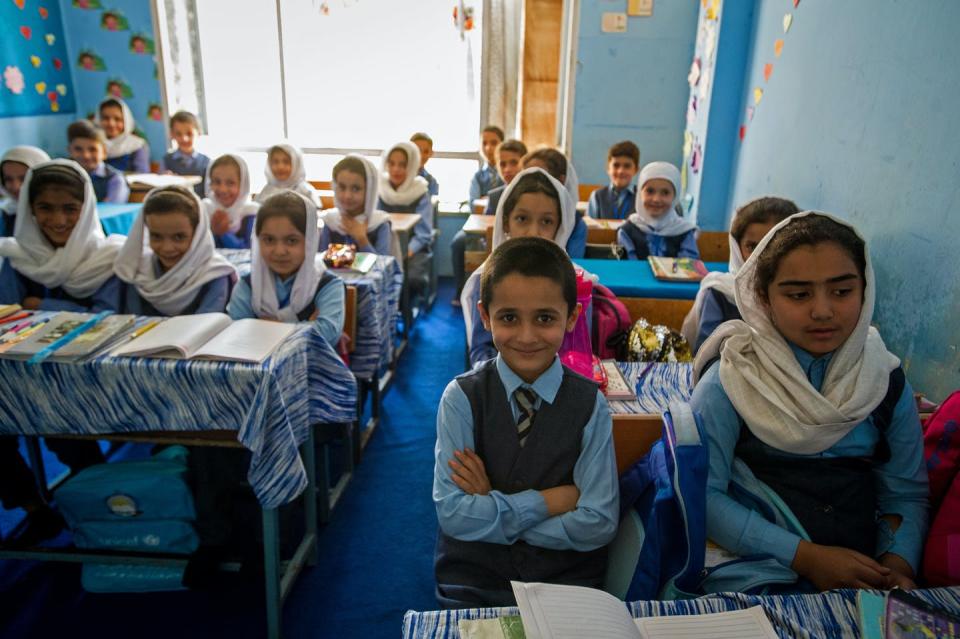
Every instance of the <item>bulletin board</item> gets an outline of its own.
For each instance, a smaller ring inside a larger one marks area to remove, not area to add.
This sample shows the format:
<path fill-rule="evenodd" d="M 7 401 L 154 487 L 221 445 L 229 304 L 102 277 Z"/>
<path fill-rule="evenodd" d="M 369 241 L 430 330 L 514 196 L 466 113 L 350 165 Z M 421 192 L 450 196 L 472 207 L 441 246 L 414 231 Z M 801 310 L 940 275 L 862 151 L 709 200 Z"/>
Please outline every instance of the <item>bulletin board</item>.
<path fill-rule="evenodd" d="M 0 0 L 0 67 L 4 80 L 0 86 L 0 118 L 46 115 L 58 113 L 71 113 L 76 111 L 74 92 L 58 0 Z"/>

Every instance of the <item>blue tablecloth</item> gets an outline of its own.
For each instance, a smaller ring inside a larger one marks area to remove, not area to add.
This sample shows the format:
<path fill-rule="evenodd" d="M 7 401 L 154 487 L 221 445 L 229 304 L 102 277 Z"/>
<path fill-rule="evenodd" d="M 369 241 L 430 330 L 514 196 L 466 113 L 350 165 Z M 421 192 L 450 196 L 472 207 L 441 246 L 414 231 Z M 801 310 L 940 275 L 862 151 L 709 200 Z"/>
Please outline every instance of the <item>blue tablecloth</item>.
<path fill-rule="evenodd" d="M 640 601 L 626 604 L 633 617 L 665 616 L 721 612 L 747 608 L 757 605 L 762 606 L 778 636 L 784 639 L 800 638 L 807 639 L 847 639 L 860 636 L 855 590 L 840 590 L 815 595 L 761 596 L 728 593 L 681 601 Z M 517 608 L 475 609 L 422 612 L 407 611 L 403 620 L 403 639 L 422 639 L 435 638 L 454 639 L 460 636 L 457 625 L 459 619 L 477 619 L 519 614 Z M 960 613 L 960 587 L 913 591 L 922 599 L 955 613 Z"/>
<path fill-rule="evenodd" d="M 85 363 L 66 364 L 47 362 L 37 365 L 9 359 L 0 360 L 0 433 L 39 435 L 120 433 L 154 431 L 236 430 L 238 441 L 253 453 L 248 478 L 263 507 L 275 507 L 292 500 L 307 487 L 307 478 L 298 450 L 313 423 L 348 423 L 356 418 L 357 382 L 332 348 L 309 326 L 304 326 L 289 337 L 262 363 L 111 357 L 107 354 Z"/>
<path fill-rule="evenodd" d="M 699 283 L 675 282 L 664 282 L 654 278 L 651 267 L 646 260 L 622 260 L 578 259 L 573 262 L 599 278 L 599 282 L 610 289 L 615 294 L 620 297 L 656 298 L 661 299 L 694 299 L 699 288 Z M 706 262 L 707 270 L 726 272 L 729 264 L 723 262 Z"/>
<path fill-rule="evenodd" d="M 350 355 L 350 368 L 358 378 L 370 379 L 384 366 L 392 361 L 396 332 L 396 323 L 394 319 L 398 311 L 403 281 L 403 274 L 396 260 L 391 256 L 378 256 L 378 259 L 369 272 L 364 274 L 340 271 L 335 271 L 345 282 L 357 288 L 357 332 L 354 350 Z M 250 251 L 246 249 L 219 249 L 221 253 L 244 275 L 250 271 Z"/>
<path fill-rule="evenodd" d="M 618 362 L 617 364 L 628 384 L 632 384 L 637 395 L 636 399 L 627 401 L 613 400 L 609 401 L 611 414 L 660 414 L 667 410 L 672 401 L 688 402 L 693 392 L 692 363 L 653 363 L 642 382 L 638 384 L 638 379 L 642 373 L 650 364 L 646 362 Z"/>
<path fill-rule="evenodd" d="M 106 234 L 114 234 L 127 235 L 134 221 L 142 208 L 143 203 L 109 203 L 101 202 L 97 204 L 97 211 L 101 221 L 101 224 Z"/>

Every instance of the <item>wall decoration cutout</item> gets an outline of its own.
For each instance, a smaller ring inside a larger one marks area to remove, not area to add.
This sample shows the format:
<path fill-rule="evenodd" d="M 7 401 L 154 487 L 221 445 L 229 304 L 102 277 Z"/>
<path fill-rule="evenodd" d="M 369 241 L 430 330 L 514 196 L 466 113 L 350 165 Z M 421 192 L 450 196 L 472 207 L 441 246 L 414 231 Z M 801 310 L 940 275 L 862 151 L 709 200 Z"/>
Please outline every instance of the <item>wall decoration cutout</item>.
<path fill-rule="evenodd" d="M 755 88 L 753 93 L 754 101 L 754 105 L 759 105 L 763 97 L 763 91 L 760 87 Z"/>
<path fill-rule="evenodd" d="M 47 115 L 53 112 L 75 110 L 71 89 L 65 97 L 53 92 L 57 100 L 48 99 L 48 88 L 62 83 L 67 87 L 72 86 L 69 70 L 60 62 L 66 56 L 59 2 L 40 5 L 38 1 L 14 0 L 0 2 L 0 67 L 3 71 L 3 81 L 0 85 L 0 118 L 26 116 Z"/>
<path fill-rule="evenodd" d="M 699 81 L 701 73 L 701 65 L 700 58 L 696 57 L 691 64 L 690 70 L 688 74 L 688 83 L 691 88 L 695 87 Z"/>
<path fill-rule="evenodd" d="M 122 80 L 117 78 L 112 78 L 107 81 L 105 92 L 106 95 L 126 100 L 134 96 L 133 92 L 130 86 Z"/>
<path fill-rule="evenodd" d="M 773 71 L 773 63 L 765 63 L 763 71 L 764 80 L 769 81 Z"/>
<path fill-rule="evenodd" d="M 783 28 L 783 32 L 786 34 L 789 30 L 792 24 L 793 19 L 793 15 L 788 13 L 784 15 L 782 23 Z"/>
<path fill-rule="evenodd" d="M 154 121 L 161 122 L 163 121 L 163 114 L 162 109 L 160 105 L 156 103 L 150 103 L 148 107 L 147 114 L 147 118 Z"/>
<path fill-rule="evenodd" d="M 81 50 L 78 60 L 78 66 L 82 69 L 88 71 L 106 71 L 106 66 L 102 58 L 93 51 L 88 49 Z"/>
<path fill-rule="evenodd" d="M 105 11 L 102 16 L 100 25 L 102 29 L 109 31 L 124 31 L 129 30 L 129 23 L 120 11 L 112 10 L 110 11 Z"/>
<path fill-rule="evenodd" d="M 137 54 L 149 54 L 151 55 L 155 53 L 155 45 L 153 39 L 142 33 L 138 33 L 131 36 L 129 47 L 130 51 Z"/>
<path fill-rule="evenodd" d="M 774 49 L 775 57 L 780 57 L 782 53 L 784 44 L 784 39 L 779 39 L 774 42 Z"/>
<path fill-rule="evenodd" d="M 99 0 L 72 0 L 72 6 L 80 9 L 89 10 L 100 9 L 103 7 Z"/>

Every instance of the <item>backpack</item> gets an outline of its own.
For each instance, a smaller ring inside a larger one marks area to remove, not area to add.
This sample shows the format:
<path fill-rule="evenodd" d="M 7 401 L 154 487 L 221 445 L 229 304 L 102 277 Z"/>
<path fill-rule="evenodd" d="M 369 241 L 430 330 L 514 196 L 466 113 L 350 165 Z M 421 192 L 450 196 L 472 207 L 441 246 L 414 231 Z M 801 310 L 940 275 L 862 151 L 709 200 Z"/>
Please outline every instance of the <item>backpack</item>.
<path fill-rule="evenodd" d="M 944 401 L 927 422 L 924 437 L 924 451 L 929 479 L 931 527 L 925 544 L 922 569 L 923 576 L 929 586 L 947 586 L 960 584 L 960 471 L 960 391 L 955 391 Z"/>
<path fill-rule="evenodd" d="M 620 561 L 634 568 L 632 574 L 626 576 L 618 590 L 630 579 L 625 595 L 626 601 L 639 600 L 670 599 L 687 596 L 697 590 L 704 564 L 706 537 L 705 507 L 708 466 L 708 451 L 702 423 L 686 403 L 674 403 L 663 417 L 662 435 L 649 452 L 622 475 L 620 482 L 621 518 L 633 522 L 633 526 L 623 527 L 625 531 L 635 529 L 634 540 L 616 539 L 611 547 L 611 559 L 617 552 L 617 546 L 630 545 L 634 550 L 634 556 Z"/>
<path fill-rule="evenodd" d="M 629 313 L 626 307 L 610 289 L 598 283 L 594 283 L 592 298 L 592 328 L 591 341 L 594 354 L 601 359 L 614 359 L 618 361 L 626 361 L 627 338 L 632 324 Z"/>

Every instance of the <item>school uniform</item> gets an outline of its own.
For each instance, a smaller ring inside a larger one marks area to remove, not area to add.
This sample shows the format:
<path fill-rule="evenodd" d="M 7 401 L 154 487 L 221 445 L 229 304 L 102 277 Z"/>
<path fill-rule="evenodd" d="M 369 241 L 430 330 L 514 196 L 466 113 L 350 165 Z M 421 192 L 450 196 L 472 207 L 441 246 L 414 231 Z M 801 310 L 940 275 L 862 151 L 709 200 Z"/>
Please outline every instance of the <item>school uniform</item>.
<path fill-rule="evenodd" d="M 233 158 L 240 168 L 240 183 L 238 195 L 233 204 L 228 207 L 219 202 L 211 187 L 211 171 L 212 163 L 208 166 L 205 179 L 205 189 L 208 195 L 202 202 L 207 218 L 212 219 L 217 210 L 227 211 L 230 221 L 227 232 L 219 235 L 214 235 L 215 247 L 220 248 L 251 248 L 251 242 L 256 214 L 259 209 L 260 204 L 251 200 L 250 193 L 249 171 L 246 162 L 237 154 L 226 154 Z"/>
<path fill-rule="evenodd" d="M 387 172 L 387 159 L 394 150 L 401 149 L 407 154 L 407 167 L 419 166 L 420 158 L 419 149 L 411 142 L 400 142 L 385 150 L 381 157 L 381 172 L 379 182 L 379 196 L 377 208 L 388 213 L 416 213 L 422 216 L 415 226 L 408 244 L 408 251 L 411 255 L 407 260 L 407 279 L 414 291 L 425 291 L 429 285 L 429 270 L 432 257 L 433 206 L 426 181 L 409 169 L 405 181 L 396 187 L 391 184 Z"/>
<path fill-rule="evenodd" d="M 640 173 L 635 202 L 636 210 L 618 230 L 617 237 L 618 243 L 626 249 L 628 259 L 646 260 L 647 256 L 700 258 L 696 240 L 696 225 L 678 215 L 675 208 L 680 195 L 680 172 L 674 165 L 666 162 L 652 162 L 643 167 Z M 643 208 L 641 194 L 642 186 L 652 179 L 665 179 L 672 183 L 674 190 L 674 199 L 666 213 L 659 217 L 654 217 Z"/>
<path fill-rule="evenodd" d="M 160 173 L 168 171 L 178 175 L 204 177 L 211 161 L 209 157 L 196 151 L 190 154 L 184 153 L 178 148 L 164 155 L 160 163 Z M 199 197 L 203 198 L 205 194 L 204 182 L 202 181 L 194 186 L 194 191 Z"/>
<path fill-rule="evenodd" d="M 630 185 L 618 190 L 611 184 L 594 191 L 589 197 L 587 215 L 595 219 L 625 219 L 636 212 L 636 186 Z"/>
<path fill-rule="evenodd" d="M 786 571 L 790 569 L 801 539 L 798 533 L 774 522 L 756 503 L 731 488 L 731 474 L 747 472 L 770 487 L 798 520 L 815 544 L 846 546 L 875 558 L 892 551 L 918 570 L 927 523 L 927 483 L 921 430 L 911 387 L 904 378 L 898 359 L 887 351 L 878 332 L 870 327 L 875 297 L 873 270 L 867 255 L 864 299 L 858 324 L 842 346 L 830 353 L 816 357 L 784 339 L 773 325 L 767 311 L 753 289 L 757 259 L 748 260 L 736 277 L 737 294 L 744 320 L 725 323 L 704 344 L 695 361 L 696 385 L 690 406 L 703 417 L 710 447 L 706 505 L 707 536 L 722 547 L 743 557 L 764 554 L 772 556 Z M 810 212 L 794 215 L 773 229 L 755 251 L 758 256 L 780 229 Z M 903 520 L 895 533 L 879 515 L 898 514 Z"/>
<path fill-rule="evenodd" d="M 106 163 L 121 172 L 150 173 L 150 155 L 149 146 L 145 140 L 134 133 L 136 124 L 129 106 L 122 99 L 110 97 L 102 101 L 98 107 L 98 114 L 106 103 L 117 102 L 120 106 L 124 123 L 124 129 L 122 133 L 111 139 L 107 139 L 106 152 L 107 157 Z"/>
<path fill-rule="evenodd" d="M 367 224 L 366 240 L 374 253 L 381 255 L 393 255 L 402 267 L 405 258 L 400 251 L 399 243 L 392 231 L 392 225 L 388 214 L 377 209 L 378 198 L 379 178 L 375 165 L 365 157 L 355 154 L 347 155 L 362 162 L 365 170 L 365 195 L 363 212 L 354 218 Z M 349 235 L 341 222 L 342 216 L 342 203 L 335 191 L 334 196 L 335 207 L 324 211 L 320 216 L 323 226 L 320 233 L 319 249 L 322 254 L 331 243 L 360 245 L 358 239 Z"/>
<path fill-rule="evenodd" d="M 51 160 L 49 155 L 41 149 L 31 146 L 15 146 L 7 150 L 0 158 L 0 173 L 2 173 L 2 165 L 6 162 L 16 162 L 30 168 L 37 164 Z M 0 226 L 0 237 L 10 237 L 14 235 L 18 201 L 15 197 L 4 188 L 2 179 L 0 179 Z"/>
<path fill-rule="evenodd" d="M 728 234 L 729 256 L 728 273 L 710 272 L 701 280 L 699 289 L 692 308 L 685 317 L 682 325 L 681 334 L 693 346 L 694 354 L 711 334 L 724 322 L 742 319 L 735 297 L 735 277 L 744 262 L 739 245 L 734 237 Z"/>
<path fill-rule="evenodd" d="M 268 318 L 286 322 L 306 322 L 316 312 L 315 326 L 320 335 L 333 347 L 337 344 L 343 330 L 345 314 L 345 287 L 343 281 L 328 271 L 324 265 L 322 257 L 317 254 L 319 237 L 316 208 L 304 198 L 307 208 L 305 259 L 296 273 L 284 279 L 273 273 L 259 255 L 259 242 L 253 244 L 251 273 L 241 279 L 234 288 L 226 312 L 232 319 L 255 318 Z"/>
<path fill-rule="evenodd" d="M 315 204 L 319 203 L 318 192 L 306 181 L 304 163 L 302 151 L 293 145 L 285 142 L 274 145 L 270 148 L 279 148 L 291 158 L 291 174 L 286 180 L 280 180 L 275 177 L 269 163 L 269 152 L 264 172 L 267 182 L 263 189 L 257 194 L 255 201 L 261 204 L 273 195 L 289 190 L 299 193 Z"/>
<path fill-rule="evenodd" d="M 473 367 L 496 355 L 496 349 L 493 343 L 491 333 L 484 328 L 477 306 L 480 296 L 480 281 L 483 271 L 483 264 L 467 278 L 460 297 L 464 317 L 470 366 Z M 506 188 L 505 202 L 511 191 L 522 177 L 538 172 L 546 176 L 557 191 L 560 203 L 560 223 L 553 241 L 558 245 L 565 248 L 569 246 L 568 240 L 574 231 L 576 221 L 575 206 L 563 185 L 541 168 L 528 168 L 517 175 Z M 507 237 L 503 227 L 503 211 L 498 209 L 494 225 L 491 252 L 497 248 Z"/>
<path fill-rule="evenodd" d="M 123 203 L 128 202 L 130 190 L 123 173 L 105 162 L 101 162 L 89 175 L 91 179 L 98 202 Z"/>
<path fill-rule="evenodd" d="M 593 383 L 563 367 L 558 358 L 531 384 L 524 383 L 499 356 L 452 381 L 445 390 L 438 411 L 433 496 L 440 527 L 435 555 L 438 600 L 445 607 L 515 606 L 509 580 L 550 582 L 601 588 L 606 567 L 606 546 L 615 536 L 618 520 L 618 485 L 612 438 L 612 422 L 606 401 Z M 493 490 L 486 496 L 469 496 L 453 482 L 447 461 L 454 458 L 454 450 L 473 449 L 482 459 Z M 540 490 L 573 483 L 581 491 L 576 510 L 550 517 Z M 520 388 L 532 393 L 535 417 L 522 445 L 517 430 L 522 410 L 515 394 Z"/>
<path fill-rule="evenodd" d="M 503 181 L 498 172 L 492 165 L 485 161 L 483 161 L 481 166 L 472 177 L 469 189 L 469 201 L 472 208 L 474 200 L 489 194 L 490 191 L 504 185 Z"/>
<path fill-rule="evenodd" d="M 21 220 L 13 238 L 0 243 L 0 257 L 6 258 L 0 271 L 0 303 L 19 303 L 27 296 L 40 297 L 42 310 L 60 310 L 82 312 L 94 312 L 120 309 L 120 286 L 112 271 L 112 265 L 123 240 L 122 236 L 104 237 L 96 207 L 96 199 L 91 181 L 85 170 L 72 160 L 53 160 L 35 165 L 27 174 L 22 191 L 29 194 L 29 186 L 36 169 L 56 170 L 75 174 L 84 184 L 84 198 L 79 219 L 64 247 L 54 248 L 46 238 L 31 212 L 28 197 L 21 198 L 18 204 L 18 216 Z"/>
<path fill-rule="evenodd" d="M 435 177 L 430 174 L 425 168 L 421 168 L 418 172 L 418 176 L 423 178 L 427 183 L 429 196 L 439 196 L 439 184 Z"/>
<path fill-rule="evenodd" d="M 187 191 L 195 200 L 200 215 L 189 249 L 172 268 L 165 270 L 145 240 L 149 232 L 142 209 L 114 263 L 114 270 L 118 278 L 124 282 L 124 312 L 140 315 L 171 316 L 211 312 L 223 312 L 227 304 L 232 286 L 237 278 L 236 270 L 224 257 L 216 253 L 208 219 L 198 198 L 193 192 Z M 156 189 L 147 196 L 146 203 L 157 193 L 165 189 Z"/>
<path fill-rule="evenodd" d="M 487 205 L 484 211 L 485 215 L 494 215 L 498 209 L 500 200 L 508 185 L 504 185 L 491 189 L 487 194 L 488 200 Z"/>

